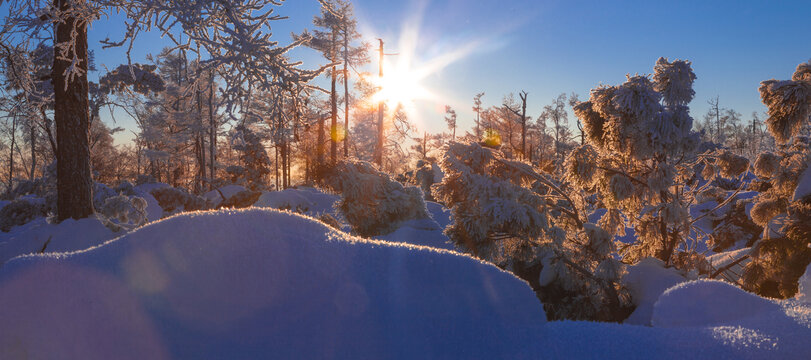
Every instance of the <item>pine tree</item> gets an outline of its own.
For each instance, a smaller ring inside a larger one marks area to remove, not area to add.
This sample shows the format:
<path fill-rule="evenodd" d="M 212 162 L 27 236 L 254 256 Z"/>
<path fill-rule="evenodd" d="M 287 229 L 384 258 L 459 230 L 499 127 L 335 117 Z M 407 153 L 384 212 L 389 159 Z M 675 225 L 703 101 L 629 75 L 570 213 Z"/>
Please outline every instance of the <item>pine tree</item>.
<path fill-rule="evenodd" d="M 695 95 L 692 85 L 696 78 L 689 61 L 660 59 L 656 62 L 652 79 L 645 76 L 629 76 L 625 83 L 615 86 L 602 86 L 592 89 L 589 100 L 579 103 L 573 109 L 583 123 L 587 143 L 569 154 L 565 164 L 567 177 L 573 182 L 598 194 L 608 212 L 599 222 L 613 235 L 623 233 L 627 220 L 636 230 L 637 240 L 621 251 L 624 261 L 633 263 L 649 256 L 655 256 L 667 264 L 680 265 L 682 259 L 699 256 L 692 253 L 686 253 L 695 220 L 690 218 L 689 208 L 701 188 L 689 185 L 697 168 L 703 166 L 705 178 L 712 179 L 719 173 L 726 177 L 736 176 L 747 171 L 748 160 L 726 152 L 696 155 L 700 135 L 692 131 L 692 120 L 687 105 Z"/>
<path fill-rule="evenodd" d="M 767 128 L 780 145 L 778 153 L 761 153 L 755 162 L 754 169 L 757 176 L 767 181 L 769 186 L 767 190 L 759 194 L 750 212 L 752 219 L 765 228 L 762 239 L 755 243 L 750 254 L 752 260 L 744 269 L 744 286 L 764 296 L 783 298 L 792 297 L 796 293 L 798 280 L 811 261 L 811 196 L 808 190 L 808 166 L 811 161 L 811 140 L 802 134 L 802 128 L 808 125 L 811 106 L 811 62 L 799 64 L 791 80 L 767 80 L 762 82 L 759 89 L 763 102 L 768 108 Z"/>

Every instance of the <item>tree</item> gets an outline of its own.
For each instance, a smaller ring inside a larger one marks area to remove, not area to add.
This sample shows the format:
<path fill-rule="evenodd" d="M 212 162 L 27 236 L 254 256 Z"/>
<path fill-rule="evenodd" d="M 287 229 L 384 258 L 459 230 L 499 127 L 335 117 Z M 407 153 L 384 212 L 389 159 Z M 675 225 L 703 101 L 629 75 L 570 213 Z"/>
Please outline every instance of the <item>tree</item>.
<path fill-rule="evenodd" d="M 689 268 L 691 263 L 702 263 L 699 255 L 689 252 L 693 224 L 697 219 L 691 219 L 689 209 L 701 187 L 690 185 L 697 167 L 703 167 L 705 178 L 713 179 L 719 171 L 725 177 L 737 176 L 747 170 L 749 160 L 724 152 L 695 157 L 700 135 L 692 131 L 692 120 L 687 105 L 695 95 L 692 85 L 696 78 L 689 61 L 660 58 L 656 62 L 652 79 L 645 76 L 629 76 L 625 83 L 615 86 L 602 86 L 592 89 L 589 100 L 577 104 L 573 110 L 582 121 L 586 136 L 586 145 L 579 147 L 569 155 L 565 164 L 567 177 L 573 182 L 598 194 L 607 211 L 599 223 L 613 235 L 625 232 L 626 220 L 635 228 L 637 237 L 635 242 L 621 251 L 624 261 L 633 263 L 649 256 L 654 256 L 666 263 Z"/>
<path fill-rule="evenodd" d="M 744 269 L 743 278 L 745 287 L 762 295 L 783 298 L 792 297 L 796 293 L 798 280 L 811 261 L 811 194 L 808 182 L 811 140 L 806 136 L 802 136 L 802 129 L 808 125 L 811 108 L 811 61 L 798 65 L 790 80 L 767 80 L 762 82 L 759 89 L 762 101 L 768 108 L 767 128 L 780 146 L 777 154 L 768 152 L 760 154 L 754 164 L 755 175 L 769 182 L 769 189 L 759 194 L 750 212 L 752 219 L 758 224 L 765 227 L 763 238 L 756 242 L 750 253 L 752 260 Z"/>
<path fill-rule="evenodd" d="M 448 126 L 448 129 L 453 133 L 451 138 L 454 142 L 456 138 L 457 118 L 456 112 L 449 105 L 445 105 L 445 112 L 446 116 L 444 118 Z"/>
<path fill-rule="evenodd" d="M 357 68 L 369 62 L 369 57 L 368 53 L 369 43 L 363 43 L 358 46 L 353 46 L 354 42 L 361 38 L 361 34 L 357 31 L 357 21 L 354 17 L 354 11 L 351 3 L 342 1 L 337 11 L 341 16 L 341 20 L 339 25 L 340 31 L 340 35 L 343 41 L 342 52 L 343 67 L 344 101 L 344 131 L 345 135 L 343 140 L 344 146 L 344 157 L 349 157 L 349 110 L 350 106 L 349 77 L 348 67 Z"/>
<path fill-rule="evenodd" d="M 58 139 L 57 157 L 58 219 L 87 217 L 93 212 L 89 149 L 87 137 L 89 128 L 87 71 L 88 67 L 87 26 L 105 13 L 116 11 L 123 13 L 127 20 L 127 30 L 120 41 L 104 40 L 104 46 L 132 46 L 137 34 L 142 30 L 155 29 L 168 36 L 177 46 L 206 55 L 200 69 L 207 71 L 213 69 L 219 73 L 225 85 L 223 92 L 228 104 L 227 109 L 230 114 L 241 104 L 242 85 L 248 83 L 264 86 L 269 84 L 264 74 L 274 74 L 298 81 L 308 81 L 324 70 L 304 71 L 297 68 L 298 63 L 288 63 L 283 54 L 308 39 L 300 39 L 285 47 L 280 47 L 269 36 L 269 23 L 283 18 L 268 10 L 279 3 L 274 0 L 244 0 L 202 1 L 191 4 L 184 2 L 155 2 L 108 0 L 88 2 L 84 0 L 54 0 L 53 6 L 43 5 L 40 1 L 28 0 L 10 3 L 10 12 L 19 15 L 13 18 L 7 17 L 3 28 L 11 33 L 3 39 L 38 39 L 54 25 L 54 60 L 52 77 L 55 93 L 54 114 Z M 182 39 L 174 36 L 178 30 L 187 36 Z"/>
<path fill-rule="evenodd" d="M 476 113 L 477 117 L 475 121 L 476 126 L 475 131 L 475 136 L 477 140 L 481 140 L 481 119 L 480 115 L 482 110 L 482 103 L 481 98 L 486 94 L 483 92 L 476 94 L 473 99 L 474 105 L 472 109 Z"/>
<path fill-rule="evenodd" d="M 526 157 L 526 138 L 527 120 L 526 113 L 527 97 L 528 93 L 522 90 L 519 94 L 521 101 L 521 109 L 520 113 L 514 106 L 515 105 L 505 103 L 504 107 L 513 113 L 517 116 L 520 116 L 521 134 L 521 142 L 520 153 L 522 158 Z"/>
<path fill-rule="evenodd" d="M 474 143 L 468 144 L 450 142 L 439 164 L 444 174 L 441 182 L 432 186 L 433 196 L 450 208 L 454 221 L 445 230 L 445 234 L 461 249 L 510 271 L 528 282 L 538 294 L 550 319 L 596 319 L 616 321 L 626 317 L 629 297 L 617 282 L 622 271 L 621 264 L 609 255 L 616 250 L 609 229 L 589 222 L 583 199 L 578 191 L 570 191 L 561 183 L 535 170 L 527 163 L 509 159 L 500 151 Z"/>
<path fill-rule="evenodd" d="M 554 139 L 554 148 L 557 161 L 562 161 L 565 152 L 563 144 L 568 141 L 569 136 L 568 125 L 568 114 L 565 109 L 566 103 L 566 95 L 562 93 L 557 98 L 553 99 L 551 104 L 544 106 L 544 109 L 538 119 L 539 124 L 544 124 L 544 128 L 548 122 L 552 122 L 552 132 Z"/>
<path fill-rule="evenodd" d="M 344 89 L 344 129 L 342 133 L 346 134 L 349 124 L 348 120 L 349 114 L 348 67 L 361 65 L 368 62 L 367 45 L 363 44 L 356 47 L 351 44 L 361 36 L 357 31 L 357 22 L 354 18 L 352 4 L 341 0 L 326 0 L 322 2 L 321 13 L 313 18 L 313 23 L 318 29 L 313 30 L 312 38 L 309 42 L 309 46 L 321 52 L 327 60 L 331 62 L 329 73 L 331 79 L 330 96 L 330 134 L 339 132 L 337 123 L 338 109 L 338 95 L 336 89 L 336 85 L 339 75 L 343 75 Z M 339 140 L 333 136 L 330 140 L 330 161 L 334 164 L 337 160 L 337 145 L 339 141 L 344 140 L 344 154 L 348 156 L 348 147 L 345 135 Z M 311 37 L 306 30 L 302 35 L 294 36 L 294 38 L 304 38 Z M 339 72 L 336 65 L 343 61 L 343 70 Z"/>

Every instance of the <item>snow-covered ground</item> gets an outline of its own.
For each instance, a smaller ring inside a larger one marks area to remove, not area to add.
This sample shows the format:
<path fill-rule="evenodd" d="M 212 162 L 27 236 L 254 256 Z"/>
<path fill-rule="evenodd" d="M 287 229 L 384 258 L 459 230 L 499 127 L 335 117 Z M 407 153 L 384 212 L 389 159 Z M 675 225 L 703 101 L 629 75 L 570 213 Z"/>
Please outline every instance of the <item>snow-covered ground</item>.
<path fill-rule="evenodd" d="M 651 258 L 629 268 L 624 280 L 638 309 L 622 324 L 566 321 L 546 322 L 540 302 L 526 283 L 491 265 L 453 251 L 442 230 L 451 220 L 448 210 L 436 203 L 427 203 L 432 219 L 406 221 L 394 232 L 369 240 L 351 236 L 306 216 L 267 208 L 298 208 L 307 215 L 336 214 L 333 205 L 340 197 L 308 187 L 263 194 L 253 209 L 185 213 L 151 223 L 128 234 L 113 233 L 96 219 L 68 220 L 56 225 L 39 218 L 0 236 L 0 359 L 31 358 L 466 358 L 638 358 L 677 359 L 759 358 L 808 359 L 811 353 L 811 267 L 805 272 L 796 298 L 779 301 L 764 299 L 721 281 L 690 281 Z M 748 249 L 710 256 L 711 263 L 718 268 Z M 155 201 L 146 188 L 135 187 L 147 200 L 149 213 Z M 38 253 L 50 238 L 43 254 L 8 259 L 21 254 Z"/>
<path fill-rule="evenodd" d="M 0 270 L 0 358 L 179 358 L 499 358 L 530 357 L 535 349 L 525 346 L 534 341 L 546 318 L 529 285 L 494 266 L 457 253 L 427 248 L 364 240 L 339 232 L 313 219 L 291 213 L 265 209 L 252 209 L 211 212 L 186 213 L 150 224 L 102 246 L 71 254 L 29 256 L 13 259 Z"/>

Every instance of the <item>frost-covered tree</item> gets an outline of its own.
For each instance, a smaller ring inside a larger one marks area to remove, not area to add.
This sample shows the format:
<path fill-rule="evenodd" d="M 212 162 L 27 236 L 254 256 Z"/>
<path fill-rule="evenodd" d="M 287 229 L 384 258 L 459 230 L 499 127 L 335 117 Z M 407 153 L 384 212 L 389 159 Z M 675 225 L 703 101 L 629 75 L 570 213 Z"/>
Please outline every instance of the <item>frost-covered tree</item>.
<path fill-rule="evenodd" d="M 567 102 L 566 94 L 562 93 L 554 99 L 551 104 L 544 106 L 543 112 L 539 116 L 537 120 L 537 124 L 542 124 L 544 128 L 551 127 L 551 132 L 554 139 L 554 149 L 556 161 L 560 162 L 564 156 L 570 136 L 568 125 L 568 114 L 565 109 Z"/>
<path fill-rule="evenodd" d="M 323 0 L 319 15 L 313 17 L 313 23 L 317 28 L 312 31 L 312 35 L 307 30 L 301 35 L 293 36 L 297 38 L 309 38 L 308 46 L 319 51 L 330 63 L 328 73 L 330 77 L 330 133 L 338 132 L 338 108 L 339 96 L 337 92 L 336 85 L 340 77 L 343 77 L 344 87 L 344 129 L 348 129 L 349 104 L 348 71 L 347 67 L 363 65 L 368 62 L 367 44 L 353 45 L 360 37 L 357 28 L 357 23 L 351 3 L 343 0 Z M 346 140 L 345 136 L 339 139 L 334 137 L 330 137 L 330 161 L 334 163 L 337 159 L 337 143 Z M 344 143 L 344 153 L 348 156 L 348 145 Z M 344 63 L 342 71 L 337 68 L 340 63 Z"/>
<path fill-rule="evenodd" d="M 763 102 L 768 108 L 767 128 L 780 145 L 777 153 L 766 152 L 759 155 L 754 165 L 755 174 L 768 182 L 769 188 L 758 196 L 750 214 L 754 221 L 765 228 L 762 239 L 757 242 L 750 253 L 752 260 L 744 269 L 743 280 L 746 287 L 766 296 L 784 298 L 794 296 L 797 290 L 797 281 L 811 261 L 811 196 L 808 166 L 811 161 L 811 139 L 801 135 L 801 130 L 808 125 L 811 106 L 811 62 L 799 64 L 791 80 L 763 80 L 759 89 Z"/>
<path fill-rule="evenodd" d="M 521 107 L 520 113 L 517 107 L 517 104 L 513 104 L 505 102 L 503 106 L 515 115 L 520 117 L 519 121 L 521 132 L 521 140 L 519 152 L 522 158 L 526 157 L 527 152 L 526 149 L 527 119 L 526 111 L 527 103 L 527 99 L 528 93 L 522 90 L 519 94 L 520 102 L 521 102 L 520 109 Z M 512 97 L 508 98 L 512 100 Z"/>
<path fill-rule="evenodd" d="M 451 141 L 455 141 L 456 137 L 457 119 L 456 111 L 452 109 L 449 105 L 445 105 L 445 117 L 444 119 L 447 124 L 448 128 L 451 132 Z"/>
<path fill-rule="evenodd" d="M 635 242 L 620 249 L 625 261 L 631 263 L 653 255 L 668 264 L 674 264 L 680 258 L 693 256 L 691 250 L 695 248 L 697 239 L 691 237 L 691 229 L 695 219 L 691 219 L 689 209 L 700 189 L 693 181 L 696 168 L 704 165 L 705 178 L 714 177 L 719 172 L 726 177 L 736 176 L 747 170 L 747 160 L 727 152 L 695 157 L 700 135 L 692 131 L 693 122 L 687 106 L 694 96 L 692 85 L 696 78 L 689 61 L 660 59 L 656 63 L 652 77 L 638 75 L 629 77 L 625 83 L 615 86 L 599 86 L 591 91 L 590 98 L 574 107 L 575 113 L 583 123 L 587 143 L 570 153 L 565 165 L 567 177 L 573 182 L 597 193 L 602 204 L 608 211 L 600 222 L 612 236 L 624 233 L 626 222 L 636 230 Z"/>
<path fill-rule="evenodd" d="M 473 105 L 472 109 L 476 114 L 475 125 L 476 125 L 475 129 L 475 133 L 474 133 L 476 141 L 480 141 L 482 137 L 481 127 L 482 129 L 481 122 L 481 113 L 483 109 L 482 106 L 482 102 L 481 98 L 486 94 L 483 92 L 476 94 L 473 99 Z"/>
<path fill-rule="evenodd" d="M 610 234 L 615 222 L 599 225 L 588 222 L 583 200 L 578 193 L 536 171 L 527 163 L 508 159 L 499 151 L 475 143 L 467 144 L 451 142 L 439 164 L 444 174 L 442 181 L 431 188 L 436 199 L 450 208 L 454 221 L 444 231 L 456 245 L 475 256 L 494 263 L 513 272 L 530 283 L 544 302 L 549 318 L 619 320 L 624 318 L 628 297 L 616 282 L 623 270 L 621 264 L 610 255 L 617 250 Z"/>
<path fill-rule="evenodd" d="M 88 119 L 88 87 L 87 74 L 89 67 L 87 35 L 88 25 L 110 13 L 121 13 L 126 19 L 126 31 L 119 40 L 104 40 L 104 46 L 128 46 L 130 50 L 137 36 L 141 31 L 158 30 L 178 46 L 205 56 L 203 69 L 216 69 L 225 85 L 223 95 L 227 100 L 229 113 L 239 108 L 242 95 L 241 86 L 247 82 L 259 87 L 268 85 L 267 73 L 298 81 L 306 81 L 318 75 L 319 71 L 304 71 L 297 68 L 299 64 L 290 62 L 282 55 L 308 39 L 301 39 L 281 48 L 270 36 L 270 22 L 283 18 L 273 13 L 273 7 L 281 4 L 275 0 L 233 0 L 186 2 L 182 1 L 134 1 L 112 0 L 95 1 L 77 0 L 14 0 L 7 2 L 10 16 L 3 18 L 4 39 L 53 39 L 54 57 L 52 82 L 55 93 L 54 115 L 59 146 L 57 150 L 58 182 L 58 219 L 86 217 L 93 213 L 92 191 L 87 134 L 90 125 Z M 182 32 L 184 37 L 175 36 Z"/>

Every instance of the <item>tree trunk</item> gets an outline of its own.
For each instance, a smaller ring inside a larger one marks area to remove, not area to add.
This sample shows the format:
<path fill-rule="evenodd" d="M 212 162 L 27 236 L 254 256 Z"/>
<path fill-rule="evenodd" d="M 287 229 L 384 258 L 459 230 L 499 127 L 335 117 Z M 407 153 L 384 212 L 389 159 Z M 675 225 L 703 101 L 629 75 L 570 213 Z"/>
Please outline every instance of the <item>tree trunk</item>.
<path fill-rule="evenodd" d="M 54 158 L 56 157 L 57 149 L 56 141 L 55 141 L 52 130 L 52 123 L 51 119 L 47 117 L 44 107 L 40 109 L 40 113 L 43 119 L 43 127 L 48 137 L 48 138 Z"/>
<path fill-rule="evenodd" d="M 16 121 L 17 117 L 15 113 L 12 117 L 11 141 L 11 145 L 9 149 L 9 161 L 8 168 L 9 166 L 8 179 L 8 191 L 11 191 L 13 188 L 14 161 L 14 148 L 16 144 Z"/>
<path fill-rule="evenodd" d="M 35 172 L 37 163 L 36 150 L 36 129 L 33 117 L 29 121 L 30 141 L 30 147 L 31 165 L 29 177 L 29 180 L 33 180 L 35 176 Z"/>
<path fill-rule="evenodd" d="M 384 138 L 384 124 L 383 120 L 384 114 L 383 102 L 381 99 L 378 104 L 377 142 L 375 154 L 375 161 L 381 169 L 383 168 Z M 380 47 L 379 48 L 379 77 L 382 81 L 383 73 L 383 59 L 384 53 L 383 46 L 384 44 L 382 39 L 378 39 Z"/>
<path fill-rule="evenodd" d="M 345 27 L 344 32 L 344 64 L 343 68 L 344 78 L 344 94 L 345 96 L 344 101 L 345 105 L 344 114 L 344 132 L 343 137 L 344 157 L 347 158 L 349 153 L 348 149 L 349 133 L 349 102 L 348 79 L 348 73 L 347 69 L 348 63 L 348 41 L 349 35 L 347 30 Z"/>
<path fill-rule="evenodd" d="M 274 157 L 275 155 L 274 168 L 275 190 L 280 190 L 279 175 L 279 145 L 275 145 L 277 146 L 274 146 Z"/>
<path fill-rule="evenodd" d="M 199 143 L 199 159 L 198 163 L 199 189 L 203 190 L 205 187 L 206 170 L 205 139 L 205 132 L 203 123 L 202 104 L 202 95 L 200 90 L 198 88 L 196 95 L 197 99 L 198 126 L 196 131 L 196 138 Z"/>
<path fill-rule="evenodd" d="M 331 115 L 330 138 L 330 160 L 332 164 L 336 164 L 337 160 L 337 102 L 336 83 L 337 77 L 335 64 L 333 65 L 331 75 Z M 332 32 L 332 57 L 331 62 L 335 63 L 336 59 L 335 52 L 336 54 L 337 29 L 334 28 Z"/>
<path fill-rule="evenodd" d="M 89 124 L 88 104 L 87 59 L 87 24 L 80 22 L 74 17 L 69 17 L 57 23 L 55 31 L 56 43 L 52 77 L 55 95 L 54 110 L 58 142 L 57 147 L 57 217 L 59 221 L 69 218 L 79 219 L 88 217 L 93 214 L 92 188 L 93 184 L 90 167 L 90 156 L 88 140 Z M 66 78 L 64 74 L 71 65 L 71 61 L 59 59 L 58 52 L 59 45 L 70 43 L 75 28 L 75 43 L 74 48 L 78 67 L 81 74 L 71 79 Z M 55 6 L 63 13 L 69 13 L 74 3 L 84 4 L 85 0 L 55 0 Z"/>
<path fill-rule="evenodd" d="M 528 92 L 523 92 L 519 95 L 522 101 L 522 113 L 521 117 L 522 121 L 521 124 L 522 130 L 521 128 L 522 133 L 521 154 L 522 159 L 526 158 L 526 112 L 527 98 Z"/>
<path fill-rule="evenodd" d="M 212 70 L 209 89 L 208 108 L 209 106 L 209 159 L 210 163 L 209 170 L 209 187 L 212 191 L 214 187 L 213 183 L 215 179 L 216 138 L 217 128 L 214 111 L 213 97 L 214 91 L 213 85 L 214 83 L 214 75 Z"/>

